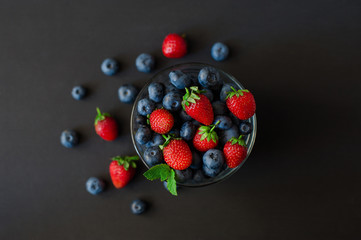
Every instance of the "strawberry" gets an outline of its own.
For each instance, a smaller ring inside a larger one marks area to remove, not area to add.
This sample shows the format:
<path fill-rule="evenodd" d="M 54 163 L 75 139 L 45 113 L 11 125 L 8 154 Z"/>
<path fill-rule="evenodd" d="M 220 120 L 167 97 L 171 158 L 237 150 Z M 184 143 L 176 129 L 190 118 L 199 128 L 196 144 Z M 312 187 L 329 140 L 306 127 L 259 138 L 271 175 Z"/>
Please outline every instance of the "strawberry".
<path fill-rule="evenodd" d="M 243 139 L 242 140 L 243 135 L 240 135 L 239 138 L 234 138 L 236 137 L 231 138 L 224 146 L 223 150 L 226 160 L 226 162 L 229 168 L 234 168 L 240 165 L 242 162 L 247 156 L 247 148 L 245 143 Z"/>
<path fill-rule="evenodd" d="M 170 136 L 165 136 L 163 135 L 166 140 L 164 144 L 160 146 L 159 146 L 163 152 L 163 156 L 166 163 L 172 168 L 176 170 L 183 170 L 187 168 L 191 165 L 192 161 L 192 153 L 188 145 L 185 141 L 180 138 L 173 138 Z"/>
<path fill-rule="evenodd" d="M 209 125 L 213 123 L 214 117 L 213 109 L 209 99 L 199 90 L 197 86 L 193 86 L 191 87 L 190 88 L 191 92 L 189 92 L 188 88 L 184 88 L 186 89 L 186 93 L 183 97 L 182 105 L 187 114 L 192 117 L 192 118 L 205 125 Z"/>
<path fill-rule="evenodd" d="M 232 91 L 227 94 L 226 101 L 227 106 L 230 111 L 237 117 L 242 120 L 245 120 L 253 116 L 255 112 L 256 108 L 256 106 L 254 98 L 252 94 L 249 90 L 238 90 L 238 91 L 231 87 L 233 91 Z"/>
<path fill-rule="evenodd" d="M 193 144 L 195 148 L 199 151 L 204 152 L 208 151 L 210 149 L 215 148 L 218 144 L 218 136 L 214 129 L 216 126 L 221 121 L 218 121 L 215 125 L 207 126 L 203 126 L 199 127 L 193 139 Z"/>
<path fill-rule="evenodd" d="M 95 124 L 95 130 L 98 135 L 103 139 L 107 141 L 110 141 L 115 140 L 118 134 L 118 127 L 116 122 L 114 118 L 109 115 L 111 114 L 105 113 L 101 113 L 100 109 L 98 107 L 97 110 L 97 117 L 96 115 L 94 126 Z"/>
<path fill-rule="evenodd" d="M 165 134 L 169 132 L 172 128 L 174 124 L 174 119 L 172 114 L 168 111 L 164 109 L 157 109 L 151 113 L 149 117 L 149 123 L 153 131 L 160 134 Z"/>
<path fill-rule="evenodd" d="M 122 188 L 127 185 L 129 181 L 133 178 L 134 174 L 135 174 L 136 164 L 134 161 L 138 160 L 140 158 L 137 156 L 127 156 L 123 157 L 117 156 L 112 158 L 113 161 L 110 163 L 109 170 L 112 181 L 114 186 L 119 189 Z"/>
<path fill-rule="evenodd" d="M 162 46 L 162 50 L 165 57 L 170 58 L 180 58 L 184 56 L 187 52 L 187 44 L 184 38 L 181 36 L 177 34 L 173 33 L 166 36 L 163 42 Z"/>

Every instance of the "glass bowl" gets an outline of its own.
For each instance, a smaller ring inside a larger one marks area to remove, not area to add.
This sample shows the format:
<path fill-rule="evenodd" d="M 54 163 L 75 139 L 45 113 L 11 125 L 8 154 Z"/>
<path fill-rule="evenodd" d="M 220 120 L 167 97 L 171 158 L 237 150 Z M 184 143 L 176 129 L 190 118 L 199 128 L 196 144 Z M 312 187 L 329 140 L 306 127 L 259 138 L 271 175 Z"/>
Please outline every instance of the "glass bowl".
<path fill-rule="evenodd" d="M 135 121 L 138 114 L 137 109 L 137 105 L 140 100 L 148 96 L 148 86 L 153 82 L 157 82 L 165 84 L 169 84 L 169 73 L 175 70 L 179 70 L 190 76 L 193 81 L 197 81 L 199 71 L 205 67 L 210 67 L 215 68 L 219 72 L 221 80 L 225 83 L 232 83 L 240 89 L 245 89 L 241 83 L 231 75 L 213 66 L 202 63 L 183 63 L 185 64 L 180 64 L 169 67 L 155 74 L 140 91 L 134 103 L 132 110 L 130 122 L 131 136 L 134 147 L 140 158 L 147 168 L 151 168 L 142 157 L 146 146 L 140 144 L 135 141 L 135 134 L 138 128 L 138 123 Z M 201 181 L 196 181 L 193 179 L 183 182 L 176 181 L 178 186 L 195 187 L 201 187 L 221 181 L 227 178 L 233 174 L 239 169 L 240 169 L 247 159 L 251 152 L 255 141 L 257 128 L 256 123 L 256 113 L 250 118 L 245 121 L 250 122 L 253 127 L 252 133 L 244 136 L 244 138 L 247 148 L 247 157 L 240 165 L 235 168 L 228 168 L 225 164 L 220 173 L 214 177 L 206 177 Z M 215 98 L 218 98 L 220 89 L 216 90 L 213 90 Z M 177 113 L 172 112 L 176 120 L 178 117 Z M 192 170 L 193 174 L 197 170 Z M 202 154 L 200 154 L 200 158 L 202 159 Z M 187 145 L 191 145 L 190 141 Z M 222 150 L 223 146 L 219 149 Z M 185 94 L 185 91 L 181 92 Z"/>

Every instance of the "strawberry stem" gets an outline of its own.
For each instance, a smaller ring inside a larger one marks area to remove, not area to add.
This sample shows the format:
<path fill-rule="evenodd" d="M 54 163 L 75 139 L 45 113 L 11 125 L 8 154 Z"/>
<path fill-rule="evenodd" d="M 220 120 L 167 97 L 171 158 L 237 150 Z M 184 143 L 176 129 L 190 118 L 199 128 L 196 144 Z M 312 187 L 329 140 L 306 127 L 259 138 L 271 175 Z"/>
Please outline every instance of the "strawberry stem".
<path fill-rule="evenodd" d="M 136 164 L 137 163 L 133 162 L 139 160 L 139 156 L 135 155 L 136 156 L 123 156 L 125 157 L 117 156 L 110 159 L 113 161 L 117 161 L 118 165 L 123 166 L 126 171 L 128 171 L 129 167 L 136 168 Z"/>

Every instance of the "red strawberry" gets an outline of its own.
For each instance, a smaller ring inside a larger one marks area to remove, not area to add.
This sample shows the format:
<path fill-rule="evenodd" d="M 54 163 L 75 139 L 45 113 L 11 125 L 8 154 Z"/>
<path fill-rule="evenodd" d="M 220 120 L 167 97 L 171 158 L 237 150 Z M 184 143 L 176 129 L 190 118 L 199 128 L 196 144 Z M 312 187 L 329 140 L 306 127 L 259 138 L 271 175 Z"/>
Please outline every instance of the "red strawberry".
<path fill-rule="evenodd" d="M 233 137 L 224 145 L 224 149 L 223 150 L 226 160 L 226 162 L 229 168 L 234 168 L 240 165 L 242 162 L 247 156 L 247 148 L 245 143 L 243 139 L 242 138 L 242 134 L 238 139 Z"/>
<path fill-rule="evenodd" d="M 166 163 L 172 168 L 176 170 L 183 170 L 187 168 L 191 165 L 192 161 L 192 153 L 187 143 L 183 140 L 179 138 L 173 138 L 170 136 L 166 137 L 164 138 L 166 138 L 166 142 L 162 145 L 160 147 L 163 151 L 163 156 Z"/>
<path fill-rule="evenodd" d="M 231 87 L 233 91 L 228 93 L 226 103 L 229 110 L 237 117 L 242 120 L 245 120 L 253 116 L 255 112 L 256 108 L 256 106 L 254 98 L 252 94 L 249 90 L 236 90 L 232 87 Z"/>
<path fill-rule="evenodd" d="M 135 174 L 136 164 L 134 161 L 138 160 L 139 158 L 138 156 L 134 156 L 128 157 L 130 156 L 122 157 L 118 156 L 111 159 L 114 160 L 110 163 L 109 170 L 110 174 L 113 184 L 117 189 L 122 188 L 127 185 L 129 181 L 133 178 L 134 174 Z"/>
<path fill-rule="evenodd" d="M 205 95 L 201 94 L 202 91 L 198 90 L 198 87 L 194 86 L 192 86 L 191 88 L 190 86 L 191 92 L 186 88 L 186 93 L 183 97 L 182 105 L 187 114 L 192 117 L 192 118 L 205 125 L 209 125 L 213 123 L 214 117 L 213 109 L 211 104 L 209 100 Z"/>
<path fill-rule="evenodd" d="M 165 134 L 169 132 L 172 128 L 174 124 L 174 119 L 171 113 L 168 111 L 164 109 L 157 109 L 151 113 L 149 117 L 149 122 L 152 130 L 160 134 Z"/>
<path fill-rule="evenodd" d="M 114 118 L 109 115 L 111 114 L 105 113 L 101 113 L 100 109 L 98 107 L 97 110 L 98 115 L 96 116 L 94 126 L 95 124 L 95 130 L 98 135 L 105 140 L 110 141 L 115 140 L 118 134 L 118 127 L 116 122 Z"/>
<path fill-rule="evenodd" d="M 214 130 L 215 126 L 220 122 L 218 121 L 215 125 L 207 126 L 203 126 L 199 127 L 193 139 L 193 144 L 195 148 L 199 151 L 204 152 L 216 147 L 218 144 L 218 136 L 216 132 Z"/>
<path fill-rule="evenodd" d="M 173 33 L 166 36 L 163 42 L 162 49 L 164 56 L 168 58 L 180 58 L 184 56 L 187 52 L 187 44 L 184 38 L 181 36 L 177 34 Z"/>

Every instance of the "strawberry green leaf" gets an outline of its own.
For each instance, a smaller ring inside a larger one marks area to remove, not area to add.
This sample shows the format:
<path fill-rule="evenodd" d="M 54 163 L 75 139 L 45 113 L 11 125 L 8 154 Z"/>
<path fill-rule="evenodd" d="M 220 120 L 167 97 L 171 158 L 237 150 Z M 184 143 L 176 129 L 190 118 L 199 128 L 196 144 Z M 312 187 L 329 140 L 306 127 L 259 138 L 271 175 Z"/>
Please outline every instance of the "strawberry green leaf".
<path fill-rule="evenodd" d="M 123 166 L 125 170 L 128 170 L 131 165 L 132 168 L 136 168 L 136 164 L 135 161 L 139 160 L 139 156 L 126 156 L 124 157 L 118 156 L 111 158 L 113 161 L 117 161 L 118 165 Z"/>
<path fill-rule="evenodd" d="M 201 135 L 200 141 L 202 141 L 207 138 L 208 134 L 207 133 L 203 133 L 202 137 Z"/>
<path fill-rule="evenodd" d="M 110 117 L 112 116 L 108 113 L 101 113 L 100 109 L 98 107 L 96 108 L 97 114 L 97 115 L 94 122 L 94 125 L 97 125 L 99 121 L 101 121 L 105 120 L 106 117 Z"/>
<path fill-rule="evenodd" d="M 169 192 L 173 195 L 177 196 L 177 190 L 175 178 L 175 173 L 173 169 L 171 169 L 169 179 L 168 177 L 167 184 L 167 188 Z"/>

